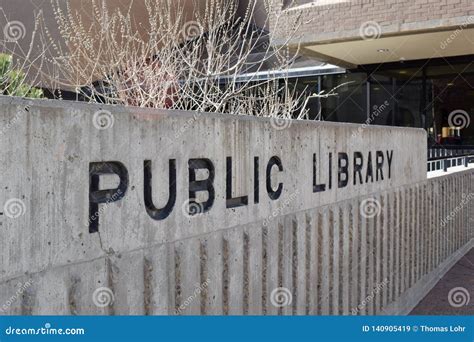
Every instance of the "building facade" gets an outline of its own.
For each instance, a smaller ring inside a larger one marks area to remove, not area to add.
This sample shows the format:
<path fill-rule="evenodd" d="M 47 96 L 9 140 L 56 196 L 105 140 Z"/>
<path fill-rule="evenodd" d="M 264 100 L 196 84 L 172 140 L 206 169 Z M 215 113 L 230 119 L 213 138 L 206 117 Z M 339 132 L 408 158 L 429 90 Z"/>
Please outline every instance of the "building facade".
<path fill-rule="evenodd" d="M 292 46 L 299 46 L 303 55 L 344 68 L 340 74 L 297 79 L 298 87 L 323 90 L 328 90 L 339 86 L 337 96 L 310 103 L 312 116 L 319 115 L 325 120 L 387 125 L 422 127 L 429 131 L 432 144 L 474 145 L 474 127 L 470 124 L 474 110 L 474 3 L 469 0 L 312 0 L 274 0 L 270 17 L 271 27 L 280 42 L 292 32 Z M 299 15 L 299 27 L 288 27 L 277 22 L 283 20 L 294 22 Z"/>

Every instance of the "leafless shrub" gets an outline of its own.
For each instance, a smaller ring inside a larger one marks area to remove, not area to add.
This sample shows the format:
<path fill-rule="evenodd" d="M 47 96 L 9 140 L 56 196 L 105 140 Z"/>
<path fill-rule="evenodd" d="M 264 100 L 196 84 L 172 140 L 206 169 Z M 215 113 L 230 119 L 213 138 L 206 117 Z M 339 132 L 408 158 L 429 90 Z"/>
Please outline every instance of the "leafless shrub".
<path fill-rule="evenodd" d="M 40 26 L 42 22 L 42 12 L 40 11 L 34 14 L 31 22 L 33 29 L 28 31 L 23 23 L 16 20 L 12 20 L 0 5 L 0 94 L 6 95 L 38 98 L 42 97 L 42 91 L 39 89 L 41 72 L 44 60 L 44 46 L 38 34 Z M 25 40 L 29 44 L 22 44 Z"/>
<path fill-rule="evenodd" d="M 55 79 L 58 87 L 74 89 L 86 100 L 120 104 L 131 106 L 245 114 L 259 116 L 273 116 L 289 118 L 295 113 L 304 112 L 302 94 L 298 94 L 285 78 L 269 75 L 263 79 L 254 75 L 269 67 L 281 71 L 289 69 L 294 62 L 297 51 L 290 52 L 287 42 L 275 46 L 271 33 L 255 27 L 254 17 L 259 9 L 257 0 L 250 0 L 243 10 L 238 1 L 205 0 L 193 3 L 192 17 L 189 16 L 189 5 L 182 0 L 144 0 L 146 15 L 137 19 L 134 14 L 136 3 L 132 2 L 126 7 L 112 6 L 104 0 L 82 0 L 81 10 L 73 8 L 68 1 L 53 0 L 54 12 L 65 45 L 58 44 L 51 40 L 52 61 L 60 72 Z M 284 23 L 295 32 L 300 22 Z M 265 0 L 265 11 L 270 10 L 270 4 Z M 242 75 L 251 75 L 243 80 Z"/>

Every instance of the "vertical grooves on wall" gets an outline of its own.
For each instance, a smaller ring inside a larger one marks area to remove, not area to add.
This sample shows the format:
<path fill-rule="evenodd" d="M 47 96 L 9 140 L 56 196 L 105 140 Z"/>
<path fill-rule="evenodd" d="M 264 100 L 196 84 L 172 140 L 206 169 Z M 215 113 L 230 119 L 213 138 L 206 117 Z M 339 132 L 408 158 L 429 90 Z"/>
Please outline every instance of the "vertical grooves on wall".
<path fill-rule="evenodd" d="M 112 293 L 116 295 L 115 284 L 115 274 L 113 264 L 110 258 L 106 258 L 107 276 L 107 286 L 112 292 Z M 108 307 L 107 305 L 108 314 L 113 316 L 114 314 L 115 316 L 115 301 L 112 301 L 110 305 Z"/>
<path fill-rule="evenodd" d="M 283 287 L 283 275 L 284 269 L 283 260 L 284 256 L 283 251 L 283 246 L 284 238 L 283 233 L 284 233 L 283 229 L 284 229 L 283 225 L 280 221 L 278 224 L 278 260 L 277 275 L 277 279 L 278 287 Z M 283 309 L 282 307 L 278 307 L 278 315 L 282 315 L 283 313 Z"/>
<path fill-rule="evenodd" d="M 267 226 L 263 226 L 262 229 L 262 285 L 262 314 L 267 316 L 267 301 L 268 295 L 267 289 L 268 255 L 268 230 Z"/>
<path fill-rule="evenodd" d="M 427 194 L 428 190 L 428 186 L 427 184 L 423 184 L 422 198 L 423 210 L 423 219 L 421 227 L 421 232 L 422 254 L 421 264 L 422 268 L 422 275 L 423 277 L 426 273 L 426 259 L 427 261 L 426 253 L 427 249 L 426 244 L 426 229 L 429 223 L 428 216 L 429 218 L 428 207 L 428 196 Z"/>
<path fill-rule="evenodd" d="M 401 255 L 401 230 L 402 221 L 400 216 L 401 210 L 401 191 L 396 191 L 395 196 L 396 207 L 395 208 L 396 215 L 395 216 L 395 229 L 396 233 L 395 238 L 396 251 L 395 266 L 395 287 L 394 300 L 397 300 L 401 292 L 401 264 L 402 260 Z"/>
<path fill-rule="evenodd" d="M 200 275 L 199 273 L 200 280 L 199 287 L 202 288 L 200 292 L 200 311 L 201 315 L 206 315 L 207 311 L 208 291 L 208 286 L 205 287 L 201 285 L 207 281 L 208 277 L 208 258 L 207 245 L 205 241 L 204 242 L 200 241 Z"/>
<path fill-rule="evenodd" d="M 419 242 L 418 244 L 419 248 L 418 253 L 419 256 L 418 261 L 418 274 L 417 283 L 423 276 L 423 256 L 424 252 L 423 237 L 423 230 L 425 223 L 425 218 L 426 212 L 425 214 L 424 199 L 424 190 L 425 192 L 424 184 L 420 184 L 419 189 L 418 206 L 420 214 L 419 213 L 418 228 L 418 238 Z"/>
<path fill-rule="evenodd" d="M 377 273 L 376 284 L 382 289 L 376 293 L 376 314 L 379 314 L 383 305 L 383 301 L 386 290 L 386 286 L 384 277 L 384 273 L 386 269 L 385 242 L 386 237 L 385 234 L 384 222 L 385 218 L 384 212 L 386 204 L 382 193 L 380 196 L 380 214 L 378 218 L 378 224 L 376 228 L 377 240 L 377 249 L 378 251 L 376 261 L 377 259 Z"/>
<path fill-rule="evenodd" d="M 395 229 L 396 229 L 394 213 L 395 211 L 395 194 L 390 192 L 387 196 L 389 205 L 388 207 L 387 226 L 388 231 L 389 265 L 389 285 L 388 298 L 387 303 L 391 303 L 394 301 L 395 281 L 395 238 Z"/>
<path fill-rule="evenodd" d="M 450 247 L 451 243 L 451 223 L 448 218 L 451 208 L 450 200 L 451 196 L 449 192 L 449 183 L 444 179 L 437 184 L 438 191 L 438 195 L 436 199 L 441 198 L 443 199 L 442 203 L 443 202 L 438 210 L 438 214 L 434 223 L 434 225 L 440 224 L 444 238 L 442 243 L 444 252 L 442 253 L 446 255 L 450 255 L 451 253 Z"/>
<path fill-rule="evenodd" d="M 180 309 L 182 302 L 182 293 L 181 272 L 181 254 L 179 250 L 175 246 L 174 253 L 174 272 L 175 294 L 174 298 L 175 306 L 175 313 L 181 313 Z"/>
<path fill-rule="evenodd" d="M 77 305 L 78 301 L 78 285 L 80 284 L 81 280 L 80 278 L 76 276 L 72 276 L 70 279 L 70 283 L 67 287 L 67 292 L 68 310 L 71 316 L 72 315 L 78 315 L 78 309 Z"/>
<path fill-rule="evenodd" d="M 354 289 L 352 289 L 356 287 L 357 280 L 353 276 L 357 258 L 354 254 L 355 240 L 355 232 L 353 212 L 353 207 L 351 203 L 348 206 L 348 235 L 349 239 L 348 252 L 348 279 L 349 277 L 348 286 L 348 304 L 349 314 L 353 314 L 356 305 L 357 305 L 354 301 Z"/>
<path fill-rule="evenodd" d="M 401 290 L 400 295 L 406 291 L 407 271 L 407 263 L 408 259 L 407 250 L 407 245 L 408 223 L 409 225 L 408 216 L 408 191 L 406 187 L 402 191 L 401 211 L 400 215 L 402 224 L 401 227 L 402 231 L 401 244 L 402 242 L 401 253 L 402 258 L 401 273 Z"/>
<path fill-rule="evenodd" d="M 372 290 L 374 295 L 373 302 L 373 314 L 377 314 L 380 309 L 380 305 L 381 291 L 379 290 L 381 285 L 381 270 L 382 256 L 381 227 L 380 222 L 383 215 L 383 205 L 381 196 L 376 198 L 380 205 L 378 214 L 373 218 L 374 250 L 374 280 Z"/>
<path fill-rule="evenodd" d="M 403 223 L 403 234 L 404 232 L 403 241 L 403 250 L 402 254 L 404 259 L 403 264 L 403 275 L 402 294 L 408 289 L 409 285 L 408 286 L 409 278 L 409 269 L 410 257 L 409 250 L 410 216 L 410 190 L 408 187 L 404 189 L 404 196 L 402 216 L 404 220 Z"/>
<path fill-rule="evenodd" d="M 339 238 L 339 247 L 337 255 L 338 259 L 338 271 L 337 278 L 339 279 L 338 288 L 338 307 L 337 314 L 342 315 L 343 313 L 343 294 L 344 286 L 343 263 L 344 260 L 343 257 L 345 255 L 344 246 L 344 222 L 343 218 L 344 212 L 342 205 L 339 208 L 339 222 L 338 226 Z"/>
<path fill-rule="evenodd" d="M 317 221 L 316 225 L 317 239 L 316 243 L 317 253 L 317 288 L 316 286 L 317 294 L 317 309 L 316 313 L 320 316 L 322 313 L 323 291 L 322 292 L 323 284 L 322 285 L 323 279 L 322 277 L 323 273 L 323 235 L 322 216 L 321 212 L 317 212 Z"/>
<path fill-rule="evenodd" d="M 331 249 L 330 235 L 329 228 L 330 225 L 329 220 L 329 216 L 330 210 L 323 209 L 322 214 L 322 233 L 323 239 L 321 244 L 323 251 L 322 270 L 321 268 L 322 276 L 322 314 L 327 315 L 331 313 L 331 308 L 329 300 L 330 284 L 330 262 L 332 257 L 330 253 Z"/>
<path fill-rule="evenodd" d="M 452 192 L 451 186 L 451 182 L 448 180 L 444 181 L 437 185 L 442 190 L 440 196 L 441 196 L 445 199 L 446 203 L 446 212 L 442 215 L 447 218 L 450 213 L 452 209 L 451 205 L 452 197 L 451 190 Z M 452 239 L 451 241 L 452 235 L 451 236 L 452 230 L 452 224 L 453 224 L 451 219 L 447 219 L 446 224 L 446 236 L 448 244 L 448 254 L 452 254 L 453 250 L 452 249 Z"/>
<path fill-rule="evenodd" d="M 360 269 L 359 267 L 361 277 L 360 282 L 360 287 L 361 291 L 360 296 L 358 303 L 360 304 L 364 303 L 367 295 L 368 285 L 368 276 L 367 278 L 368 271 L 367 260 L 369 251 L 367 241 L 368 243 L 367 225 L 367 221 L 361 214 L 360 203 L 359 205 L 359 211 L 360 245 L 361 250 L 360 265 Z M 366 314 L 366 307 L 364 306 L 360 309 L 360 314 Z"/>
<path fill-rule="evenodd" d="M 329 314 L 335 314 L 333 306 L 334 278 L 334 215 L 333 210 L 329 210 L 328 214 L 329 216 L 328 226 L 329 230 L 329 241 L 328 245 L 329 249 L 328 258 L 328 292 Z"/>
<path fill-rule="evenodd" d="M 352 304 L 351 305 L 353 310 L 356 310 L 358 305 L 359 305 L 360 295 L 362 291 L 361 286 L 361 275 L 362 265 L 361 267 L 362 251 L 361 229 L 360 208 L 356 201 L 352 209 L 353 225 L 354 253 L 355 255 L 352 262 L 353 264 L 353 281 L 354 287 Z M 356 315 L 360 312 L 355 311 Z"/>
<path fill-rule="evenodd" d="M 143 260 L 143 272 L 144 294 L 143 298 L 144 302 L 144 314 L 148 316 L 153 314 L 152 310 L 153 306 L 152 307 L 153 289 L 153 266 L 152 261 L 145 257 Z"/>
<path fill-rule="evenodd" d="M 248 316 L 249 310 L 249 300 L 250 296 L 249 281 L 249 272 L 250 274 L 249 266 L 249 262 L 250 250 L 249 246 L 250 242 L 248 233 L 244 231 L 243 238 L 243 314 Z"/>
<path fill-rule="evenodd" d="M 310 314 L 311 304 L 311 278 L 312 274 L 311 269 L 311 265 L 312 261 L 311 258 L 312 236 L 311 238 L 312 224 L 310 214 L 306 214 L 305 217 L 306 226 L 305 237 L 305 302 L 304 300 L 305 306 L 305 314 L 308 315 Z"/>
<path fill-rule="evenodd" d="M 410 288 L 415 284 L 417 275 L 416 271 L 418 266 L 417 257 L 417 250 L 420 250 L 417 247 L 418 239 L 417 230 L 417 225 L 419 213 L 418 204 L 418 188 L 416 185 L 412 187 L 412 214 L 413 212 L 412 221 L 412 232 L 411 236 L 412 236 L 411 250 L 412 262 L 411 277 Z"/>
<path fill-rule="evenodd" d="M 415 214 L 414 207 L 414 191 L 413 187 L 409 187 L 409 196 L 408 207 L 409 205 L 408 228 L 409 234 L 407 235 L 408 239 L 407 247 L 408 247 L 409 262 L 407 264 L 407 288 L 411 287 L 413 283 L 414 257 L 414 250 L 413 248 L 415 240 L 414 237 L 414 218 Z"/>
<path fill-rule="evenodd" d="M 374 315 L 375 311 L 374 288 L 375 288 L 376 268 L 375 262 L 376 248 L 375 242 L 376 237 L 375 230 L 375 225 L 377 214 L 373 217 L 369 217 L 365 219 L 366 223 L 368 232 L 368 273 L 367 282 L 368 286 L 366 294 L 370 298 L 367 304 L 367 313 L 370 315 Z"/>
<path fill-rule="evenodd" d="M 447 225 L 442 225 L 443 220 L 445 220 L 447 216 L 452 210 L 452 201 L 453 197 L 451 191 L 453 190 L 451 187 L 452 183 L 448 180 L 447 182 L 443 181 L 438 184 L 438 188 L 439 194 L 435 199 L 434 203 L 436 212 L 436 220 L 434 224 L 434 229 L 436 230 L 436 234 L 435 249 L 437 249 L 438 242 L 440 233 L 438 229 L 442 228 L 442 235 L 444 235 L 443 244 L 446 242 L 448 254 L 451 254 L 450 246 L 452 243 L 452 227 L 453 223 L 452 220 L 447 221 Z M 437 206 L 441 198 L 447 199 L 446 207 L 444 211 Z M 434 258 L 434 267 L 436 267 L 438 263 L 438 258 L 436 255 Z"/>
<path fill-rule="evenodd" d="M 293 297 L 292 304 L 292 313 L 294 316 L 297 312 L 298 294 L 299 296 L 298 289 L 298 232 L 298 223 L 295 217 L 292 221 L 292 254 L 291 273 L 292 293 Z"/>
<path fill-rule="evenodd" d="M 461 246 L 461 240 L 462 242 L 461 235 L 462 233 L 460 227 L 461 229 L 462 223 L 462 197 L 464 190 L 461 186 L 461 181 L 463 180 L 459 177 L 456 181 L 456 188 L 454 189 L 456 193 L 457 200 L 456 201 L 456 206 L 459 206 L 460 210 L 456 216 L 457 221 L 456 224 L 457 229 L 456 230 L 456 249 L 459 249 Z"/>
<path fill-rule="evenodd" d="M 229 315 L 229 288 L 230 284 L 229 273 L 229 241 L 225 238 L 223 238 L 222 241 L 222 296 L 222 307 L 223 315 Z"/>
<path fill-rule="evenodd" d="M 391 194 L 387 192 L 387 212 L 386 210 L 387 215 L 385 219 L 385 232 L 387 241 L 386 243 L 387 269 L 387 273 L 385 277 L 387 280 L 387 291 L 386 300 L 384 303 L 384 307 L 385 307 L 392 302 L 393 277 L 393 245 L 392 247 L 393 239 L 393 230 L 394 226 L 391 224 L 392 220 L 392 213 L 393 203 Z"/>
<path fill-rule="evenodd" d="M 439 193 L 441 196 L 437 195 L 434 199 L 434 204 L 435 220 L 433 228 L 435 230 L 434 235 L 435 239 L 434 240 L 433 247 L 434 251 L 433 262 L 433 269 L 437 267 L 439 263 L 438 248 L 440 238 L 440 234 L 441 220 L 443 219 L 443 215 L 441 211 L 438 206 L 439 200 L 439 198 L 443 196 L 444 194 L 444 190 L 442 185 Z M 450 235 L 446 235 L 444 239 L 450 239 Z"/>

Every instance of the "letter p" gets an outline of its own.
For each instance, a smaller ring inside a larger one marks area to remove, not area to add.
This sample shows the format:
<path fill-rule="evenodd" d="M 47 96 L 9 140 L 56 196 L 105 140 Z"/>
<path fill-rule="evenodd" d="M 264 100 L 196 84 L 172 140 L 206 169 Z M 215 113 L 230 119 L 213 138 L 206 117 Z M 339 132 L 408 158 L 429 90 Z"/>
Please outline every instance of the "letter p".
<path fill-rule="evenodd" d="M 122 163 L 114 161 L 107 162 L 98 162 L 90 163 L 89 172 L 89 233 L 95 233 L 99 231 L 99 204 L 116 202 L 123 198 L 127 190 L 129 181 L 128 172 L 126 168 Z M 108 175 L 110 174 L 119 176 L 119 184 L 117 188 L 100 190 L 100 175 Z"/>

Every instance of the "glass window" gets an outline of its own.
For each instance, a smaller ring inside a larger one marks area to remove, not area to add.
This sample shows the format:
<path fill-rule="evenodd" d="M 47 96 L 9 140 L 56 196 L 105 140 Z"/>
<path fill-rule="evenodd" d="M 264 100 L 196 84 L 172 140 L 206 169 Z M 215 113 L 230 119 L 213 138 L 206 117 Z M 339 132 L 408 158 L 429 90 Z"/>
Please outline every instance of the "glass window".
<path fill-rule="evenodd" d="M 328 121 L 343 122 L 362 123 L 366 123 L 367 119 L 367 79 L 365 73 L 346 73 L 348 74 L 330 75 L 326 75 L 322 77 L 322 89 L 328 97 L 321 99 L 322 113 L 323 120 Z"/>

